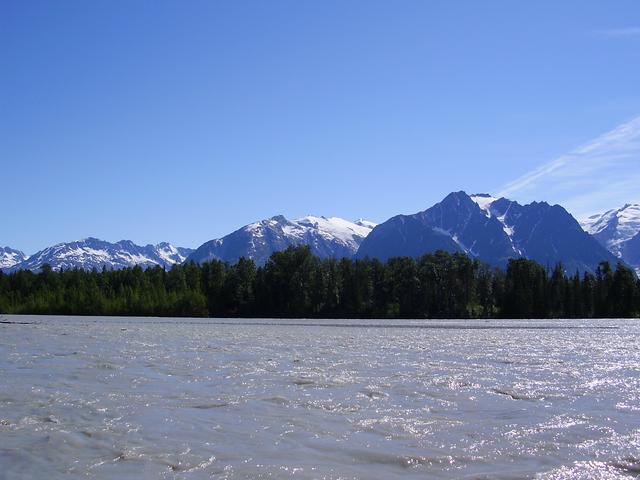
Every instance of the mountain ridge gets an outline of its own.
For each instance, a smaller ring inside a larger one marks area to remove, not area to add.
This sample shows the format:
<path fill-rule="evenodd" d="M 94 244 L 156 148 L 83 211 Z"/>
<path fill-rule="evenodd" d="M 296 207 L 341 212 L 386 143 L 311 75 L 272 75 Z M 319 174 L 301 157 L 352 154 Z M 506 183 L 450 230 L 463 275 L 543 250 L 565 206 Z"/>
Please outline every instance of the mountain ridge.
<path fill-rule="evenodd" d="M 81 268 L 85 269 L 102 268 L 116 269 L 139 265 L 145 268 L 156 265 L 168 268 L 177 263 L 190 262 L 200 263 L 214 259 L 234 263 L 241 257 L 251 258 L 259 265 L 264 264 L 272 253 L 297 245 L 308 245 L 313 254 L 322 258 L 363 257 L 369 256 L 385 260 L 394 256 L 417 256 L 437 250 L 461 252 L 494 266 L 504 267 L 510 258 L 529 258 L 549 267 L 561 261 L 568 271 L 594 271 L 600 261 L 616 262 L 619 258 L 640 272 L 640 205 L 631 204 L 596 215 L 579 222 L 561 206 L 541 201 L 523 205 L 503 197 L 498 198 L 486 193 L 467 194 L 464 190 L 451 193 L 429 208 L 414 214 L 394 216 L 378 225 L 363 219 L 351 221 L 340 218 L 309 215 L 294 220 L 278 215 L 248 224 L 222 237 L 205 242 L 196 249 L 177 247 L 167 242 L 151 245 L 140 246 L 129 240 L 112 243 L 92 237 L 54 245 L 29 256 L 20 251 L 8 247 L 0 248 L 0 270 L 7 272 L 21 269 L 38 270 L 46 262 L 56 269 Z"/>
<path fill-rule="evenodd" d="M 80 268 L 87 270 L 95 268 L 119 269 L 138 265 L 144 268 L 158 265 L 167 268 L 177 263 L 182 263 L 192 251 L 192 249 L 175 246 L 167 242 L 162 242 L 156 245 L 150 245 L 140 246 L 129 240 L 123 240 L 113 243 L 92 237 L 88 237 L 83 239 L 69 242 L 62 242 L 39 251 L 17 263 L 5 269 L 5 271 L 28 270 L 37 271 L 41 269 L 44 264 L 50 265 L 53 270 Z"/>

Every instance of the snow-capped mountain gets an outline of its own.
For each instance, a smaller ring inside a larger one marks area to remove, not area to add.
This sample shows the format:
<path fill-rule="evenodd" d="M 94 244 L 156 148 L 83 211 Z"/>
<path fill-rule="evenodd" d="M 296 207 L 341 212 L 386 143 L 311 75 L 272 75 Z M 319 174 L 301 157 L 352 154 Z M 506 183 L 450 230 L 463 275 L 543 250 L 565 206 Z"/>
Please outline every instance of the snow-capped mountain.
<path fill-rule="evenodd" d="M 215 259 L 234 263 L 241 257 L 251 258 L 258 264 L 264 264 L 273 252 L 281 251 L 292 245 L 308 245 L 313 253 L 321 258 L 336 257 L 351 257 L 357 250 L 362 241 L 376 225 L 363 219 L 353 222 L 336 217 L 325 217 L 309 216 L 291 221 L 280 215 L 247 225 L 224 237 L 206 242 L 192 253 L 187 260 L 201 263 Z"/>
<path fill-rule="evenodd" d="M 615 255 L 634 268 L 640 275 L 640 204 L 627 204 L 621 208 L 610 210 L 604 213 L 591 216 L 581 222 L 584 229 L 592 235 Z"/>
<path fill-rule="evenodd" d="M 139 246 L 128 240 L 123 240 L 116 243 L 112 243 L 93 238 L 87 238 L 82 240 L 58 244 L 40 251 L 9 268 L 10 271 L 23 269 L 37 271 L 45 264 L 49 264 L 54 270 L 78 268 L 89 270 L 95 268 L 119 269 L 138 265 L 144 268 L 155 266 L 170 267 L 175 264 L 182 263 L 193 250 L 188 248 L 176 247 L 168 243 L 161 243 L 157 245 Z"/>
<path fill-rule="evenodd" d="M 18 250 L 13 249 L 9 247 L 0 247 L 0 271 L 8 269 L 21 262 L 25 260 L 27 257 L 24 253 Z"/>
<path fill-rule="evenodd" d="M 486 194 L 468 195 L 464 192 L 456 192 L 448 195 L 443 201 L 424 211 L 413 215 L 398 215 L 375 227 L 359 248 L 356 258 L 373 257 L 384 260 L 394 256 L 418 256 L 438 249 L 453 252 L 463 252 L 492 265 L 504 267 L 509 258 L 525 257 L 551 267 L 561 261 L 568 272 L 583 271 L 593 271 L 601 260 L 615 261 L 615 257 L 582 229 L 577 221 L 561 206 L 538 201 L 524 206 L 505 198 L 496 198 Z"/>

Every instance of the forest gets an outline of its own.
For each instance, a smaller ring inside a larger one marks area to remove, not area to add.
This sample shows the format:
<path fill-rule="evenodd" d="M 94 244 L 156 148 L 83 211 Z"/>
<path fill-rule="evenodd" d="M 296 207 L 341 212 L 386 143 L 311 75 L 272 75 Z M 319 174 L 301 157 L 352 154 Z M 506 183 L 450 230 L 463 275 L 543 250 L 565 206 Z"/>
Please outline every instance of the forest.
<path fill-rule="evenodd" d="M 615 266 L 602 262 L 594 273 L 567 274 L 559 263 L 552 270 L 527 259 L 512 259 L 504 270 L 490 267 L 459 253 L 434 252 L 416 259 L 405 257 L 393 258 L 384 263 L 374 259 L 321 259 L 312 255 L 308 247 L 291 247 L 285 251 L 274 253 L 264 266 L 256 266 L 252 260 L 242 258 L 234 265 L 219 261 L 178 265 L 168 270 L 158 267 L 144 269 L 136 267 L 119 270 L 86 271 L 77 269 L 55 272 L 46 264 L 40 272 L 20 271 L 0 275 L 0 313 L 23 314 L 224 317 L 309 318 L 566 318 L 637 317 L 640 313 L 640 282 L 632 270 L 620 263 Z"/>

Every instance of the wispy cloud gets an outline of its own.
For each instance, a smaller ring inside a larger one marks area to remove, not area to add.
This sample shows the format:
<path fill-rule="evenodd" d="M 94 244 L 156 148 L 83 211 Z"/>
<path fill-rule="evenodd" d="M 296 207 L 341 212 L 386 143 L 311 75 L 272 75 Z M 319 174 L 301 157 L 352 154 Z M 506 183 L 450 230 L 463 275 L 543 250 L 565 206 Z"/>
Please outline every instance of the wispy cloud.
<path fill-rule="evenodd" d="M 602 36 L 613 37 L 621 37 L 640 36 L 640 27 L 628 27 L 624 28 L 618 28 L 595 31 L 596 35 Z"/>
<path fill-rule="evenodd" d="M 578 217 L 619 206 L 624 203 L 640 201 L 640 117 L 637 117 L 564 155 L 533 170 L 503 186 L 498 192 L 500 196 L 518 198 L 522 200 L 544 199 L 562 204 Z"/>

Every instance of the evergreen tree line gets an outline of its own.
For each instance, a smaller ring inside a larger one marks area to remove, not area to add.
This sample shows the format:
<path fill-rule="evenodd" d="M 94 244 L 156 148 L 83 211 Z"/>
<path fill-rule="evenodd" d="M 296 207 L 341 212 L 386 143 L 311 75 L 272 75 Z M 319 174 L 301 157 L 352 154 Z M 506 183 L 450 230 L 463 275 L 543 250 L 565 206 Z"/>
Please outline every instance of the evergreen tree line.
<path fill-rule="evenodd" d="M 168 271 L 160 267 L 144 269 L 136 267 L 119 270 L 86 271 L 78 269 L 55 272 L 46 264 L 39 273 L 23 271 L 0 275 L 0 313 L 39 314 L 227 317 L 352 318 L 558 318 L 637 317 L 640 313 L 640 282 L 632 271 L 621 263 L 614 268 L 602 262 L 595 273 L 566 275 L 561 264 L 549 271 L 538 263 L 524 259 L 510 260 L 505 271 L 490 267 L 459 253 L 434 252 L 416 259 L 405 257 L 393 258 L 384 263 L 374 259 L 321 259 L 311 254 L 309 247 L 292 247 L 284 251 L 273 254 L 264 266 L 256 266 L 253 261 L 243 258 L 233 265 L 219 261 L 197 264 L 176 265 Z"/>

